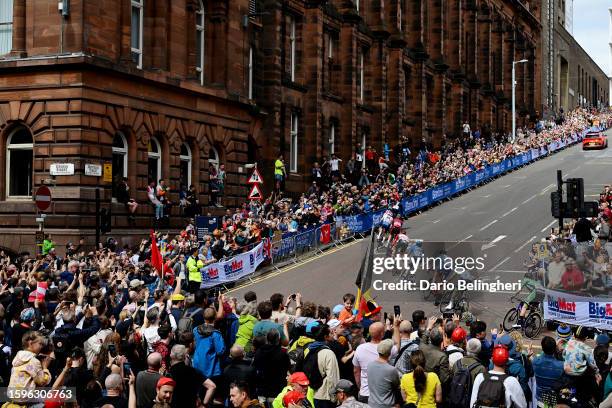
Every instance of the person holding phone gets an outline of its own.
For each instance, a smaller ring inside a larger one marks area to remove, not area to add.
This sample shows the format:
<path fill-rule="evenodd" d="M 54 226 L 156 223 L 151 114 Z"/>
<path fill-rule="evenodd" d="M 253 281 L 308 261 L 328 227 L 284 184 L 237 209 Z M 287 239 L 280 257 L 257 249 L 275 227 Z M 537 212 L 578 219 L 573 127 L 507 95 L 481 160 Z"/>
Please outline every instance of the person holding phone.
<path fill-rule="evenodd" d="M 53 360 L 53 355 L 39 355 L 45 342 L 45 338 L 35 331 L 29 331 L 23 337 L 23 350 L 18 351 L 12 363 L 13 367 L 8 387 L 13 388 L 32 390 L 38 387 L 46 387 L 51 381 L 51 374 L 48 368 Z M 12 401 L 18 404 L 19 401 Z"/>

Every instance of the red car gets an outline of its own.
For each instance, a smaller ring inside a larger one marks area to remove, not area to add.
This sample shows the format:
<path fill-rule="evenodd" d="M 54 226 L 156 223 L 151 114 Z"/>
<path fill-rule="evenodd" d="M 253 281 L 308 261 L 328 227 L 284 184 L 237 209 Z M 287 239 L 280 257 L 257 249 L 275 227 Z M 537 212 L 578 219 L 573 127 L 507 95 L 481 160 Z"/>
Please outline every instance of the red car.
<path fill-rule="evenodd" d="M 608 148 L 608 143 L 606 135 L 602 132 L 592 132 L 587 134 L 586 134 L 583 140 L 583 150 L 594 148 Z"/>

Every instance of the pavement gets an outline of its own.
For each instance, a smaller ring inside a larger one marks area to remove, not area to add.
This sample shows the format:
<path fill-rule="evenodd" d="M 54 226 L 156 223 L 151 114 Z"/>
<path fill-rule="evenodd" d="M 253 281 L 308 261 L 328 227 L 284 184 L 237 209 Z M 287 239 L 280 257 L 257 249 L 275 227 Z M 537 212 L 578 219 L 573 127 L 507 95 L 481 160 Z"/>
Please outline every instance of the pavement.
<path fill-rule="evenodd" d="M 550 194 L 556 187 L 556 170 L 562 170 L 564 179 L 570 177 L 584 178 L 585 201 L 597 201 L 603 186 L 611 183 L 612 148 L 585 152 L 579 144 L 503 176 L 485 185 L 409 218 L 405 223 L 409 237 L 437 243 L 452 251 L 485 257 L 488 280 L 498 280 L 504 282 L 518 282 L 525 273 L 523 264 L 531 245 L 547 235 L 559 224 L 551 215 Z M 300 292 L 304 300 L 332 307 L 342 302 L 343 293 L 356 293 L 355 278 L 368 243 L 367 239 L 352 242 L 340 248 L 334 248 L 314 257 L 265 275 L 231 290 L 229 294 L 240 299 L 246 291 L 255 291 L 261 300 L 274 293 L 290 294 Z M 493 293 L 482 290 L 470 302 L 470 311 L 493 327 L 498 327 L 507 311 L 512 305 L 509 298 L 515 291 L 509 290 Z M 423 297 L 424 293 L 417 291 L 374 291 L 373 294 L 378 304 L 391 314 L 395 305 L 399 305 L 404 316 L 409 318 L 413 310 L 420 309 L 429 314 L 439 314 L 439 308 Z M 387 281 L 400 280 L 386 272 L 377 277 Z M 612 132 L 607 132 L 609 138 Z"/>

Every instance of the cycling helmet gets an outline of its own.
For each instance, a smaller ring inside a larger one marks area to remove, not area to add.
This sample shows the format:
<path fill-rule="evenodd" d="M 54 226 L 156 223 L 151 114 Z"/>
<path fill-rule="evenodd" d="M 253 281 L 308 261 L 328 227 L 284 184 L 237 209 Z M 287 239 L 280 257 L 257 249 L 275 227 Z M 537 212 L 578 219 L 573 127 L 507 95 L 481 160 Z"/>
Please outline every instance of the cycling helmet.
<path fill-rule="evenodd" d="M 493 364 L 499 367 L 504 367 L 507 363 L 509 359 L 509 354 L 508 350 L 505 346 L 501 345 L 498 345 L 494 347 L 492 358 Z"/>
<path fill-rule="evenodd" d="M 462 343 L 466 338 L 467 334 L 465 330 L 461 327 L 458 327 L 454 329 L 452 333 L 451 340 L 454 343 Z"/>

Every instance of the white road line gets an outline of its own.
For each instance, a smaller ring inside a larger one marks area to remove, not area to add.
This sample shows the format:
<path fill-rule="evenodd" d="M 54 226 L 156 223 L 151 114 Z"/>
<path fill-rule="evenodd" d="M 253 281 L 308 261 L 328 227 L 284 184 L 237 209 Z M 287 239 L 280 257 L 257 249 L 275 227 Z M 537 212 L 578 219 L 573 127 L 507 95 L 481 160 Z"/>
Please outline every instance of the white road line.
<path fill-rule="evenodd" d="M 507 188 L 511 186 L 511 184 L 507 185 L 502 186 L 502 188 Z"/>
<path fill-rule="evenodd" d="M 488 195 L 480 196 L 483 198 L 488 198 L 492 195 L 489 194 Z"/>
<path fill-rule="evenodd" d="M 510 258 L 509 256 L 505 258 L 491 269 L 490 271 L 494 271 L 500 266 L 504 263 L 508 261 Z"/>
<path fill-rule="evenodd" d="M 536 197 L 534 196 L 536 195 L 533 196 L 522 202 L 522 204 L 526 204 L 527 203 Z"/>
<path fill-rule="evenodd" d="M 548 190 L 556 185 L 552 184 L 550 184 L 550 185 L 546 187 L 541 191 L 540 195 L 544 195 L 547 191 Z"/>
<path fill-rule="evenodd" d="M 493 244 L 502 240 L 507 237 L 505 236 L 507 235 L 501 235 L 499 236 L 492 241 L 491 240 L 491 244 Z"/>
<path fill-rule="evenodd" d="M 468 235 L 468 236 L 457 242 L 459 243 L 463 242 L 473 237 L 473 235 Z"/>
<path fill-rule="evenodd" d="M 516 253 L 517 253 L 523 249 L 523 248 L 529 244 L 538 237 L 534 236 L 527 241 L 514 251 Z"/>
<path fill-rule="evenodd" d="M 502 217 L 504 217 L 510 214 L 518 209 L 518 207 L 515 207 L 513 208 L 507 212 L 502 215 Z"/>
<path fill-rule="evenodd" d="M 494 220 L 488 224 L 481 228 L 480 227 L 480 231 L 484 231 L 486 229 L 490 226 L 498 222 L 498 220 L 496 219 Z"/>
<path fill-rule="evenodd" d="M 438 220 L 431 221 L 435 224 L 437 223 L 440 222 L 440 219 L 436 219 Z"/>
<path fill-rule="evenodd" d="M 541 230 L 541 232 L 544 232 L 557 222 L 559 221 L 555 220 L 553 221 Z"/>

